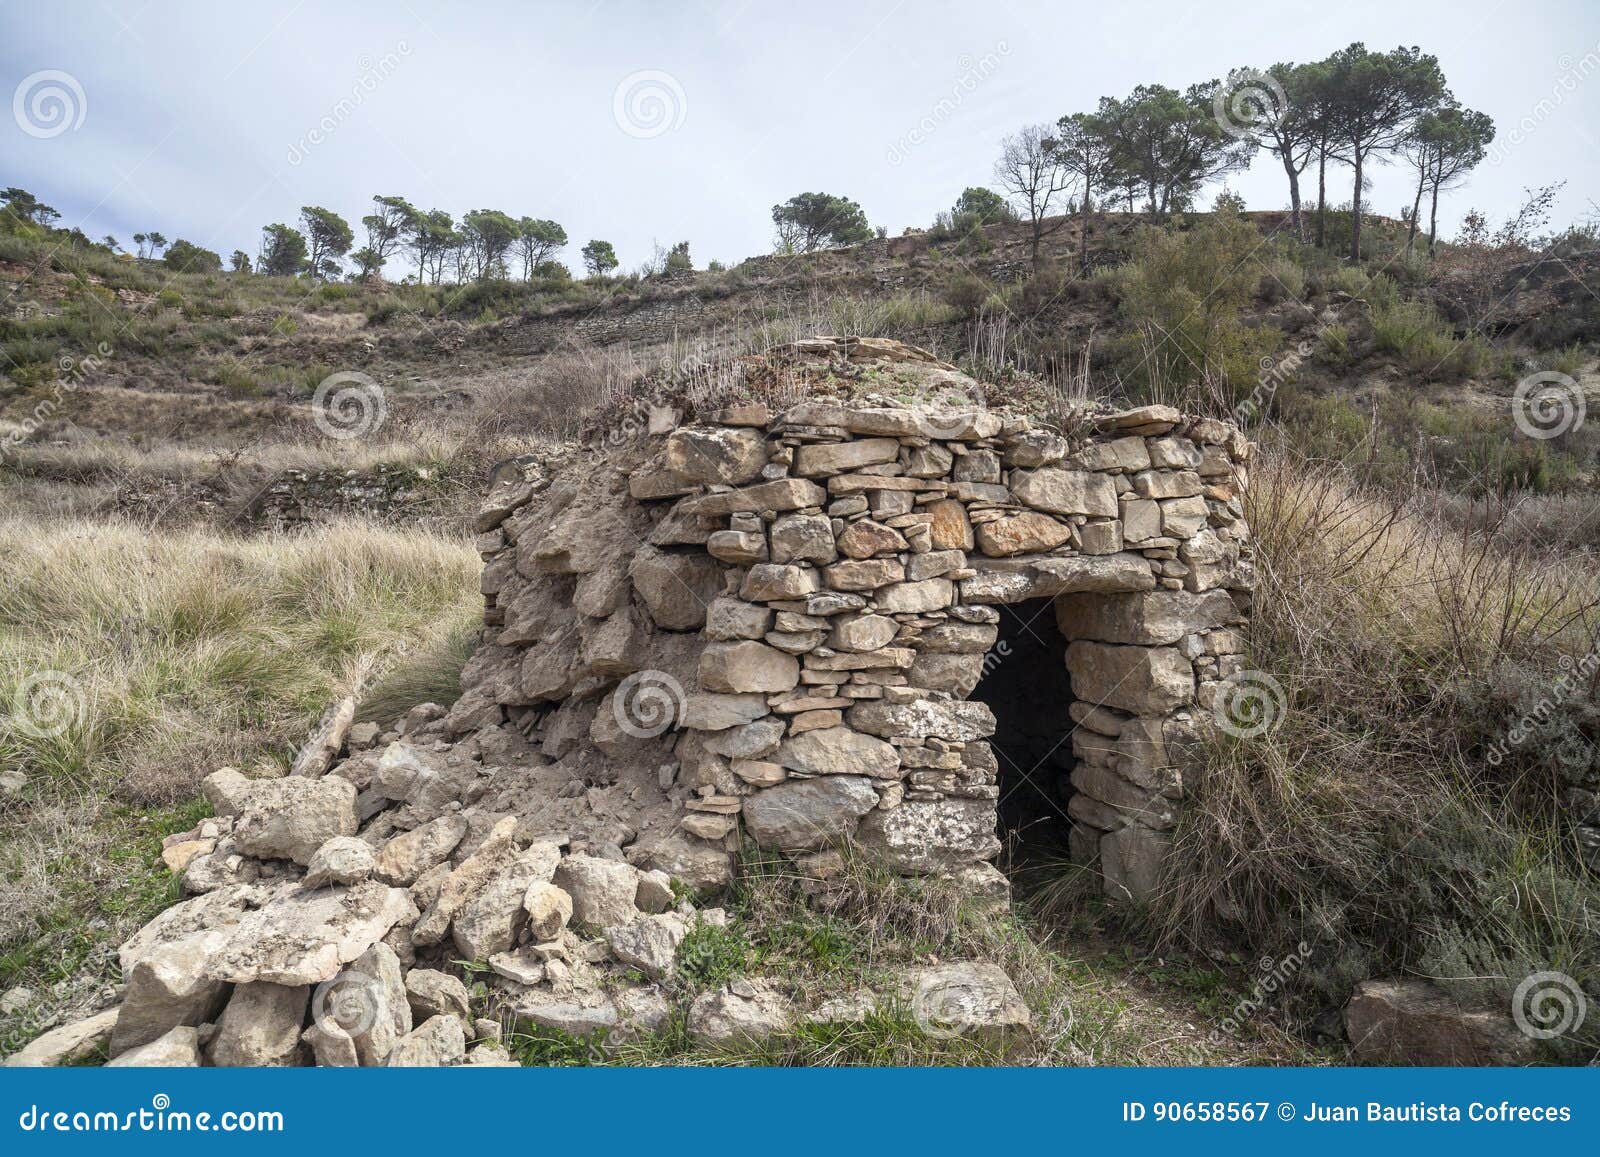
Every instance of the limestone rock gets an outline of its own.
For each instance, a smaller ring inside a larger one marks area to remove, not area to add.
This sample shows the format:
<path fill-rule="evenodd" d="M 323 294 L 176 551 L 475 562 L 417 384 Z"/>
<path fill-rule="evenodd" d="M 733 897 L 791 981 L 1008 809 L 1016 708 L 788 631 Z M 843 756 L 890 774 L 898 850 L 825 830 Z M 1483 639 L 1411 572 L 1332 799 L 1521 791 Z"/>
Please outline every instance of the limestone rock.
<path fill-rule="evenodd" d="M 1014 471 L 1011 482 L 1012 492 L 1019 501 L 1038 510 L 1056 514 L 1080 514 L 1104 517 L 1117 517 L 1118 509 L 1115 486 L 1108 475 L 1094 472 L 1047 467 L 1029 471 Z"/>
<path fill-rule="evenodd" d="M 977 546 L 984 554 L 993 557 L 1003 557 L 1048 551 L 1069 541 L 1072 534 L 1070 526 L 1044 514 L 1033 512 L 1024 512 L 1016 515 L 981 524 L 976 529 Z"/>
<path fill-rule="evenodd" d="M 744 579 L 739 592 L 742 599 L 752 602 L 801 599 L 820 589 L 816 571 L 799 566 L 767 563 L 753 566 Z"/>
<path fill-rule="evenodd" d="M 264 981 L 289 986 L 316 984 L 333 977 L 342 965 L 356 959 L 415 909 L 405 891 L 369 880 L 349 888 L 288 891 L 257 910 L 247 911 L 229 931 L 225 945 L 208 961 L 205 972 L 210 979 L 236 984 Z"/>
<path fill-rule="evenodd" d="M 788 691 L 798 684 L 800 667 L 795 657 L 760 642 L 744 641 L 708 644 L 701 653 L 699 675 L 701 686 L 709 691 L 724 693 L 774 692 Z"/>
<path fill-rule="evenodd" d="M 868 812 L 857 831 L 856 840 L 870 854 L 898 872 L 927 873 L 950 871 L 974 861 L 992 859 L 1001 849 L 995 834 L 995 811 L 991 801 L 955 798 L 930 801 L 907 800 L 896 808 Z"/>
<path fill-rule="evenodd" d="M 1099 842 L 1100 866 L 1107 894 L 1118 899 L 1148 900 L 1158 893 L 1163 877 L 1166 859 L 1171 847 L 1171 838 L 1167 833 L 1153 831 L 1139 824 L 1131 824 L 1102 836 Z"/>
<path fill-rule="evenodd" d="M 1158 591 L 1112 594 L 1084 594 L 1058 599 L 1055 605 L 1058 625 L 1065 639 L 1152 646 L 1173 644 L 1187 634 L 1203 632 L 1243 620 L 1235 602 L 1226 592 L 1216 591 L 1198 595 L 1183 591 Z"/>
<path fill-rule="evenodd" d="M 216 927 L 162 941 L 143 952 L 130 965 L 124 964 L 125 987 L 120 1012 L 111 1036 L 110 1051 L 113 1056 L 158 1039 L 175 1027 L 199 1025 L 213 1020 L 227 998 L 227 986 L 212 974 L 212 966 L 229 943 L 232 928 Z"/>
<path fill-rule="evenodd" d="M 557 940 L 573 914 L 573 900 L 563 889 L 549 882 L 535 882 L 528 889 L 524 897 L 523 906 L 527 915 L 529 935 L 537 942 L 545 942 Z"/>
<path fill-rule="evenodd" d="M 963 502 L 948 499 L 929 504 L 925 511 L 934 518 L 930 525 L 930 542 L 933 550 L 955 550 L 970 551 L 974 546 L 974 532 Z"/>
<path fill-rule="evenodd" d="M 531 845 L 492 877 L 463 904 L 452 920 L 451 933 L 455 946 L 466 960 L 479 960 L 511 948 L 526 923 L 525 898 L 532 885 L 549 882 L 560 860 L 560 849 L 554 842 L 542 841 Z"/>
<path fill-rule="evenodd" d="M 434 969 L 414 968 L 406 974 L 405 983 L 407 998 L 415 1022 L 421 1023 L 435 1016 L 454 1016 L 466 1024 L 471 1018 L 470 996 L 466 987 L 458 977 Z"/>
<path fill-rule="evenodd" d="M 679 476 L 694 482 L 742 485 L 758 478 L 767 458 L 764 433 L 755 429 L 692 426 L 677 429 L 667 439 L 665 459 L 666 468 Z"/>
<path fill-rule="evenodd" d="M 733 598 L 717 597 L 708 607 L 705 635 L 714 640 L 761 639 L 772 627 L 773 613 L 769 608 Z"/>
<path fill-rule="evenodd" d="M 868 519 L 863 519 L 852 523 L 838 538 L 838 549 L 853 560 L 864 560 L 880 554 L 888 554 L 906 550 L 907 542 L 903 535 L 897 530 Z"/>
<path fill-rule="evenodd" d="M 772 524 L 770 534 L 772 562 L 778 564 L 805 562 L 821 564 L 831 563 L 837 555 L 830 519 L 820 515 L 789 514 L 779 518 Z"/>
<path fill-rule="evenodd" d="M 855 830 L 858 819 L 877 807 L 878 795 L 867 778 L 835 775 L 812 779 L 789 780 L 757 793 L 746 800 L 742 814 L 746 829 L 759 845 L 786 850 L 806 850 L 821 847 Z"/>
<path fill-rule="evenodd" d="M 605 928 L 605 937 L 614 955 L 623 963 L 638 968 L 653 980 L 661 980 L 671 975 L 674 969 L 676 950 L 688 931 L 682 919 L 672 912 L 642 917 L 630 924 Z"/>
<path fill-rule="evenodd" d="M 585 855 L 572 855 L 563 859 L 555 874 L 554 883 L 569 895 L 572 905 L 572 919 L 580 924 L 600 928 L 631 923 L 639 914 L 635 901 L 638 884 L 638 871 L 632 865 Z"/>
<path fill-rule="evenodd" d="M 917 614 L 943 609 L 954 603 L 955 587 L 953 581 L 941 577 L 928 579 L 917 582 L 904 582 L 878 593 L 876 600 L 877 609 L 886 613 L 908 613 Z"/>
<path fill-rule="evenodd" d="M 996 964 L 971 960 L 916 968 L 904 972 L 899 984 L 919 1025 L 936 1035 L 969 1037 L 994 1045 L 1015 1041 L 1031 1032 L 1031 1013 L 1007 973 Z"/>
<path fill-rule="evenodd" d="M 205 1050 L 212 1065 L 236 1067 L 288 1066 L 301 1063 L 301 1032 L 311 992 L 309 987 L 258 982 L 237 985 L 217 1025 L 217 1032 Z"/>
<path fill-rule="evenodd" d="M 180 1025 L 156 1040 L 123 1053 L 107 1062 L 106 1067 L 197 1067 L 202 1063 L 197 1028 Z"/>
<path fill-rule="evenodd" d="M 354 719 L 356 704 L 353 698 L 345 697 L 333 704 L 325 713 L 306 744 L 300 750 L 290 772 L 291 776 L 318 777 L 325 774 L 344 745 Z"/>
<path fill-rule="evenodd" d="M 311 858 L 303 884 L 307 887 L 354 884 L 366 879 L 374 871 L 375 861 L 371 845 L 354 836 L 337 836 L 323 843 Z"/>
<path fill-rule="evenodd" d="M 679 723 L 684 728 L 705 731 L 721 731 L 751 723 L 767 715 L 769 710 L 766 697 L 760 693 L 734 694 L 700 693 L 686 697 Z"/>
<path fill-rule="evenodd" d="M 795 473 L 803 477 L 821 477 L 859 469 L 863 467 L 894 462 L 899 455 L 900 445 L 898 439 L 885 437 L 852 440 L 847 442 L 803 445 L 796 449 L 794 468 Z"/>
<path fill-rule="evenodd" d="M 250 792 L 249 802 L 235 824 L 233 836 L 238 849 L 245 854 L 267 859 L 289 859 L 306 866 L 322 844 L 336 836 L 354 835 L 359 825 L 354 784 L 335 775 L 318 779 L 288 778 L 255 782 Z"/>
<path fill-rule="evenodd" d="M 1069 644 L 1067 654 L 1074 695 L 1079 699 L 1098 705 L 1119 708 L 1135 714 L 1164 715 L 1192 700 L 1195 690 L 1195 681 L 1192 664 L 1172 647 L 1122 646 L 1079 640 Z"/>
<path fill-rule="evenodd" d="M 838 650 L 856 653 L 874 652 L 888 646 L 894 639 L 898 630 L 897 623 L 886 615 L 865 614 L 839 618 L 832 625 L 828 641 L 829 645 Z"/>
<path fill-rule="evenodd" d="M 919 699 L 906 703 L 869 702 L 851 708 L 848 721 L 857 730 L 881 737 L 902 736 L 916 738 L 935 737 L 952 741 L 966 741 L 983 738 L 994 733 L 995 719 L 988 705 L 978 701 L 941 701 L 929 699 Z"/>
<path fill-rule="evenodd" d="M 803 732 L 783 742 L 774 761 L 783 767 L 810 775 L 846 775 L 893 779 L 899 777 L 900 761 L 894 747 L 884 741 L 843 726 Z"/>
<path fill-rule="evenodd" d="M 721 590 L 721 570 L 713 559 L 698 553 L 666 553 L 654 547 L 645 546 L 636 554 L 629 570 L 635 591 L 655 624 L 663 629 L 679 631 L 698 630 L 705 625 L 708 606 Z"/>
<path fill-rule="evenodd" d="M 662 913 L 669 909 L 675 901 L 670 875 L 658 868 L 639 873 L 635 902 L 640 911 L 650 914 Z"/>
<path fill-rule="evenodd" d="M 905 577 L 903 564 L 895 558 L 883 558 L 842 561 L 828 566 L 824 572 L 827 583 L 831 589 L 843 591 L 872 591 L 891 584 L 902 582 Z"/>
<path fill-rule="evenodd" d="M 375 858 L 373 875 L 382 882 L 397 886 L 409 886 L 428 869 L 444 862 L 467 834 L 469 822 L 460 814 L 447 814 L 391 839 L 385 843 Z"/>
<path fill-rule="evenodd" d="M 735 981 L 728 989 L 700 994 L 691 1005 L 687 1025 L 690 1036 L 698 1040 L 717 1043 L 758 1043 L 770 1036 L 787 1031 L 793 1022 L 792 1010 L 784 998 L 764 983 Z"/>
<path fill-rule="evenodd" d="M 47 1031 L 0 1063 L 4 1067 L 49 1067 L 74 1064 L 87 1059 L 109 1042 L 120 1011 L 116 1006 L 87 1018 Z"/>
<path fill-rule="evenodd" d="M 453 1016 L 437 1015 L 423 1023 L 400 1040 L 389 1054 L 386 1064 L 390 1067 L 439 1067 L 459 1064 L 464 1059 L 466 1050 L 465 1032 L 461 1020 Z"/>
<path fill-rule="evenodd" d="M 723 516 L 739 512 L 786 511 L 821 506 L 827 501 L 827 490 L 807 479 L 787 478 L 745 487 L 727 492 L 709 494 L 682 500 L 673 510 L 685 516 Z"/>

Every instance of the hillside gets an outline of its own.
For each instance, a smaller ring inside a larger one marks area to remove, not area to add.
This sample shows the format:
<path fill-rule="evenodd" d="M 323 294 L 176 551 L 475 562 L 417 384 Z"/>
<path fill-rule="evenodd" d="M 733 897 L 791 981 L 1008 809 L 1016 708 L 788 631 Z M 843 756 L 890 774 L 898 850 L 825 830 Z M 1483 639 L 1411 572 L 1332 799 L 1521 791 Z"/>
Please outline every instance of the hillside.
<path fill-rule="evenodd" d="M 1248 659 L 1277 680 L 1286 722 L 1254 744 L 1224 742 L 1209 754 L 1214 774 L 1177 835 L 1186 869 L 1155 904 L 1108 906 L 1086 874 L 1057 863 L 1018 881 L 1027 922 L 961 933 L 1077 1013 L 1076 1025 L 1050 1025 L 1048 1059 L 1128 1063 L 1284 1063 L 1346 1058 L 1340 1014 L 1359 980 L 1427 976 L 1469 1006 L 1502 1006 L 1520 976 L 1549 966 L 1592 981 L 1597 957 L 1585 863 L 1600 845 L 1600 726 L 1585 702 L 1540 723 L 1542 740 L 1485 756 L 1593 646 L 1596 446 L 1581 412 L 1598 385 L 1600 257 L 1582 240 L 1408 256 L 1399 223 L 1368 218 L 1363 266 L 1290 238 L 1282 215 L 1218 213 L 1155 223 L 1139 215 L 1095 214 L 1083 272 L 1075 218 L 1050 235 L 1036 271 L 1022 225 L 996 225 L 960 237 L 931 232 L 685 275 L 434 287 L 189 274 L 22 237 L 0 238 L 4 357 L 0 529 L 14 563 L 0 587 L 8 694 L 40 668 L 75 673 L 72 725 L 45 737 L 8 732 L 4 854 L 0 987 L 13 989 L 6 1048 L 111 999 L 116 944 L 178 896 L 160 844 L 210 819 L 197 785 L 223 764 L 279 776 L 328 702 L 358 694 L 364 718 L 397 734 L 418 704 L 451 705 L 483 624 L 473 521 L 496 463 L 555 474 L 612 445 L 600 430 L 646 434 L 658 408 L 729 395 L 771 347 L 821 334 L 896 338 L 961 368 L 964 404 L 1070 433 L 1083 410 L 1164 404 L 1237 422 L 1261 445 L 1244 511 L 1262 556 Z M 753 958 L 792 964 L 825 988 L 835 956 L 937 954 L 947 913 L 878 906 L 867 884 L 837 916 L 791 925 L 793 898 L 753 881 L 729 899 Z M 1320 953 L 1263 1013 L 1220 1035 L 1213 1027 L 1260 993 L 1261 959 L 1280 959 L 1306 936 Z M 928 1058 L 892 1034 L 799 1043 L 788 1059 Z M 806 384 L 802 394 L 890 388 L 844 362 Z M 670 1039 L 633 1060 L 718 1061 Z M 527 1059 L 582 1059 L 565 1038 L 529 1041 Z M 1540 405 L 1522 384 L 1539 374 L 1562 388 Z M 1581 1060 L 1594 1046 L 1585 1035 L 1545 1059 Z"/>

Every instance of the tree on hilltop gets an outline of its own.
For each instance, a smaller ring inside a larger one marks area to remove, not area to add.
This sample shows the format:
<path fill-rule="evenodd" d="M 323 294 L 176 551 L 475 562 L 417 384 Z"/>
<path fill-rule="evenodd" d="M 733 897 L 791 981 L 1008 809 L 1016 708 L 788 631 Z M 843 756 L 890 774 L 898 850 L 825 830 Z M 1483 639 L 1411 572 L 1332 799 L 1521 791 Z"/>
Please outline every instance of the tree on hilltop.
<path fill-rule="evenodd" d="M 607 241 L 595 239 L 586 243 L 581 252 L 585 268 L 591 277 L 601 276 L 616 268 L 619 262 L 612 244 Z"/>
<path fill-rule="evenodd" d="M 308 271 L 312 277 L 330 280 L 337 278 L 341 271 L 341 260 L 349 251 L 354 240 L 353 230 L 341 216 L 328 209 L 316 206 L 304 206 L 301 211 L 301 220 L 308 245 Z"/>
<path fill-rule="evenodd" d="M 1036 271 L 1039 267 L 1041 243 L 1045 237 L 1058 231 L 1064 223 L 1064 217 L 1049 224 L 1052 210 L 1059 208 L 1062 197 L 1073 184 L 1072 174 L 1064 164 L 1056 139 L 1046 125 L 1029 125 L 1003 141 L 1001 157 L 996 163 L 994 173 L 996 182 L 1011 198 L 1030 227 L 1031 262 Z"/>
<path fill-rule="evenodd" d="M 523 266 L 523 281 L 530 280 L 533 274 L 538 273 L 555 254 L 569 242 L 564 229 L 556 222 L 544 219 L 535 219 L 524 216 L 518 222 L 518 244 Z"/>
<path fill-rule="evenodd" d="M 298 275 L 306 267 L 308 249 L 305 236 L 297 230 L 285 224 L 275 223 L 263 228 L 257 266 L 262 275 L 287 277 Z"/>
<path fill-rule="evenodd" d="M 802 193 L 773 208 L 772 219 L 776 228 L 779 252 L 793 253 L 858 244 L 875 236 L 861 207 L 852 199 L 825 193 Z"/>

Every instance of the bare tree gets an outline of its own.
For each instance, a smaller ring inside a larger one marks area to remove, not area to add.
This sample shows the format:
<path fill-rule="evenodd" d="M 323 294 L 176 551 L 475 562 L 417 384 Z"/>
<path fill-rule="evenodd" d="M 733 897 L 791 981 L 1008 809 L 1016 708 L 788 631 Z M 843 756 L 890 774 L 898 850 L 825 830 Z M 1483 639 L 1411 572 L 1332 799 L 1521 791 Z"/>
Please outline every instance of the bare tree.
<path fill-rule="evenodd" d="M 1015 202 L 1031 227 L 1031 254 L 1033 267 L 1037 272 L 1040 262 L 1040 249 L 1043 238 L 1056 232 L 1066 224 L 1066 216 L 1061 216 L 1049 223 L 1051 209 L 1075 183 L 1074 175 L 1067 165 L 1058 141 L 1048 125 L 1032 125 L 1005 139 L 1002 146 L 1002 154 L 995 167 L 995 181 Z"/>

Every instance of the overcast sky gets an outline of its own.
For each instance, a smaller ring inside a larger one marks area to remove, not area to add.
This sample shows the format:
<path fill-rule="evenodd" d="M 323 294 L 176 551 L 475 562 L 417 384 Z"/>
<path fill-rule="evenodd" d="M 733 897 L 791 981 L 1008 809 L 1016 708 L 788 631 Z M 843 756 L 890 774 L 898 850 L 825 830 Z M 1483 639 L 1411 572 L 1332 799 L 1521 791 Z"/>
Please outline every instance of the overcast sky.
<path fill-rule="evenodd" d="M 649 258 L 653 244 L 689 239 L 694 260 L 735 260 L 771 249 L 771 205 L 805 189 L 847 194 L 892 233 L 927 224 L 969 184 L 988 184 L 1001 137 L 1027 122 L 1051 120 L 1148 81 L 1180 88 L 1239 66 L 1319 58 L 1356 39 L 1375 49 L 1414 43 L 1437 55 L 1459 101 L 1493 116 L 1501 133 L 1495 153 L 1441 209 L 1447 237 L 1470 205 L 1502 216 L 1520 201 L 1521 188 L 1566 180 L 1557 221 L 1580 219 L 1600 195 L 1600 2 L 1324 0 L 1244 5 L 1016 0 L 932 4 L 914 0 L 507 3 L 102 0 L 0 0 L 0 78 L 14 116 L 0 118 L 0 184 L 25 186 L 94 238 L 154 229 L 222 252 L 256 252 L 262 224 L 294 220 L 302 204 L 327 205 L 356 224 L 374 193 L 399 193 L 423 208 L 492 208 L 560 221 L 572 239 L 568 263 L 589 237 L 612 240 L 626 269 Z M 1266 156 L 1231 184 L 1253 209 L 1287 204 L 1282 170 Z M 1391 215 L 1411 200 L 1403 165 L 1377 169 L 1370 205 Z M 1337 169 L 1337 201 L 1349 199 L 1348 170 Z M 51 87 L 68 99 L 66 120 L 48 98 Z"/>

